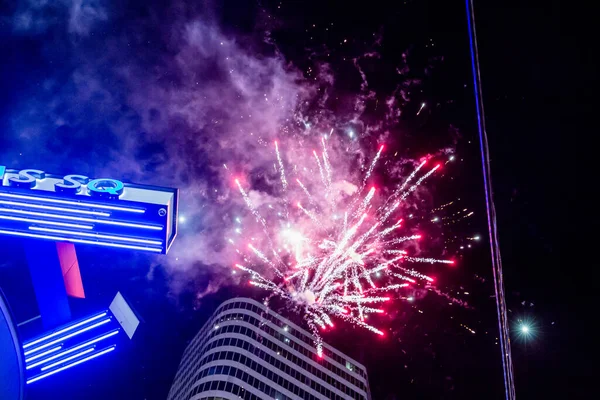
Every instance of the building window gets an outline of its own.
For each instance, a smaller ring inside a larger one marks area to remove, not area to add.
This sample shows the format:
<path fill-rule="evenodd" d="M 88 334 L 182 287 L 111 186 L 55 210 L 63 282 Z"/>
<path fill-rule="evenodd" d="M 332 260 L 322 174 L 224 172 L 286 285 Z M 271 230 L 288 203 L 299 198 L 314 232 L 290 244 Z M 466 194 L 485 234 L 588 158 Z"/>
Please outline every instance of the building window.
<path fill-rule="evenodd" d="M 351 363 L 348 361 L 346 361 L 346 368 L 351 371 L 354 371 L 355 366 Z"/>

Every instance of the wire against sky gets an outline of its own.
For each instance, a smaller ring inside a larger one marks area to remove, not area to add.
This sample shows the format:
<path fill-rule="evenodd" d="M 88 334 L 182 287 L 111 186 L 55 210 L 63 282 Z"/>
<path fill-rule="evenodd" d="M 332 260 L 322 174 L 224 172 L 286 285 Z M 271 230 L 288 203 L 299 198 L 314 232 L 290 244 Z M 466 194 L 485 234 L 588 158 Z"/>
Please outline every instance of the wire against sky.
<path fill-rule="evenodd" d="M 509 328 L 506 308 L 501 257 L 499 243 L 491 177 L 489 149 L 487 134 L 485 127 L 485 118 L 481 88 L 481 82 L 477 38 L 473 8 L 473 0 L 466 0 L 466 7 L 469 35 L 469 39 L 476 105 L 478 132 L 479 136 L 482 167 L 490 243 L 490 247 L 497 309 L 505 388 L 506 400 L 512 400 L 516 399 L 509 332 Z"/>

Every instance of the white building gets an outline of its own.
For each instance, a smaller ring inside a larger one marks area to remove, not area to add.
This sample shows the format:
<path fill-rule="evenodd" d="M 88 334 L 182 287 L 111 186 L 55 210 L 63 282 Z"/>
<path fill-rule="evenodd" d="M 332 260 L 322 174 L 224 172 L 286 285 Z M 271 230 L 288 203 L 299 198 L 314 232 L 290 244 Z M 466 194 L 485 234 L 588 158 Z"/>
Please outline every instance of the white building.
<path fill-rule="evenodd" d="M 260 303 L 246 298 L 235 298 L 222 303 L 186 348 L 167 400 L 250 399 L 306 400 L 325 399 L 359 399 L 370 400 L 367 374 L 364 366 L 330 346 L 324 345 L 324 358 L 318 358 L 310 333 L 270 310 Z"/>

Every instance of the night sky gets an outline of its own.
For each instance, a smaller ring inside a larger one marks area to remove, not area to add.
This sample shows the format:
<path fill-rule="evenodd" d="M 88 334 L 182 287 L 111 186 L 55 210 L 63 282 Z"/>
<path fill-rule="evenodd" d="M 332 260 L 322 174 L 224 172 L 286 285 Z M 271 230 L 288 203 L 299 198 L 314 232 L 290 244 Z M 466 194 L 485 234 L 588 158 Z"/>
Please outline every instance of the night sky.
<path fill-rule="evenodd" d="M 445 161 L 454 155 L 421 198 L 418 217 L 431 236 L 429 252 L 457 259 L 457 267 L 435 270 L 441 296 L 418 290 L 412 303 L 399 299 L 378 325 L 391 334 L 383 338 L 341 324 L 324 339 L 367 366 L 373 399 L 501 399 L 504 395 L 483 191 L 464 1 L 412 1 L 364 3 L 309 1 L 182 1 L 28 0 L 3 2 L 0 8 L 0 31 L 3 57 L 0 68 L 0 164 L 13 168 L 37 168 L 58 174 L 77 173 L 182 188 L 180 213 L 186 218 L 171 254 L 159 256 L 77 247 L 87 299 L 72 301 L 73 314 L 82 315 L 107 305 L 118 290 L 130 300 L 143 322 L 135 339 L 117 353 L 31 386 L 28 399 L 165 399 L 183 350 L 220 302 L 237 295 L 262 299 L 264 292 L 233 282 L 221 237 L 239 208 L 220 169 L 227 162 L 251 175 L 272 161 L 247 151 L 251 133 L 272 139 L 284 132 L 335 127 L 338 140 L 348 140 L 347 132 L 356 130 L 361 148 L 372 149 L 381 140 L 404 159 L 432 155 Z M 561 237 L 570 233 L 571 223 L 558 214 L 571 196 L 564 170 L 570 151 L 560 138 L 570 126 L 559 117 L 566 107 L 565 98 L 580 98 L 580 86 L 555 82 L 573 79 L 576 63 L 584 63 L 587 53 L 571 48 L 559 30 L 561 11 L 556 1 L 533 6 L 489 2 L 476 8 L 484 96 L 510 324 L 517 395 L 521 398 L 583 398 L 593 371 L 588 358 L 567 353 L 566 342 L 583 343 L 582 330 L 570 329 L 580 304 L 592 301 L 587 289 L 575 296 L 575 265 L 563 265 Z M 20 322 L 37 314 L 21 242 L 0 237 L 0 284 Z M 516 335 L 520 320 L 528 321 L 534 331 L 525 341 Z M 437 213 L 430 210 L 450 202 L 455 202 Z M 446 224 L 430 223 L 438 215 Z M 36 326 L 22 332 L 26 338 Z"/>

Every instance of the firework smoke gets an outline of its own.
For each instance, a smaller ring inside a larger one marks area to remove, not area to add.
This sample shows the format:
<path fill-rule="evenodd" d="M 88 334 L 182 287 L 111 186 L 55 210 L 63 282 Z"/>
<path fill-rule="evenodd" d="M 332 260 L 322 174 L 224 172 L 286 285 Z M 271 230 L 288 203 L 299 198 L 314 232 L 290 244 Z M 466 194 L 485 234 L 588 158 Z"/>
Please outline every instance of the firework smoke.
<path fill-rule="evenodd" d="M 271 42 L 264 44 L 269 27 L 259 27 L 249 36 L 237 36 L 234 29 L 223 29 L 220 18 L 210 4 L 176 1 L 130 5 L 127 0 L 115 7 L 111 2 L 62 0 L 57 2 L 22 1 L 2 15 L 7 30 L 42 49 L 33 63 L 30 55 L 7 64 L 6 76 L 20 76 L 27 87 L 15 86 L 3 119 L 3 133 L 0 137 L 0 154 L 4 164 L 14 167 L 33 167 L 60 174 L 79 173 L 90 176 L 107 176 L 127 181 L 176 187 L 181 191 L 179 236 L 167 258 L 141 255 L 139 264 L 166 270 L 172 294 L 193 290 L 197 299 L 233 282 L 225 266 L 238 262 L 238 253 L 228 251 L 228 245 L 242 237 L 264 235 L 262 224 L 255 233 L 239 226 L 240 234 L 227 228 L 246 200 L 227 184 L 231 174 L 253 173 L 275 165 L 279 190 L 285 186 L 280 176 L 286 177 L 288 206 L 278 208 L 282 215 L 299 212 L 311 224 L 310 214 L 329 226 L 331 221 L 323 221 L 318 207 L 324 202 L 312 176 L 328 188 L 327 204 L 336 204 L 359 189 L 359 178 L 333 179 L 332 171 L 345 174 L 350 168 L 348 154 L 330 145 L 351 123 L 355 142 L 371 131 L 383 136 L 396 126 L 400 107 L 406 104 L 410 87 L 419 83 L 394 74 L 400 88 L 379 104 L 387 122 L 373 125 L 363 120 L 364 102 L 374 97 L 363 72 L 359 92 L 340 96 L 341 103 L 334 113 L 327 110 L 327 100 L 338 96 L 331 67 L 318 61 L 318 72 L 307 78 Z M 279 158 L 262 150 L 300 126 L 300 135 L 313 137 L 320 125 L 328 140 L 315 139 L 308 153 L 314 166 L 315 156 L 321 166 L 304 171 L 305 162 L 291 161 L 288 144 L 281 146 Z M 257 190 L 254 184 L 241 180 L 249 199 L 257 210 L 276 202 L 280 193 Z M 302 239 L 296 247 L 299 257 L 310 244 Z M 337 224 L 354 219 L 338 211 Z M 353 158 L 362 156 L 362 150 L 354 148 Z M 36 65 L 28 71 L 20 65 Z M 255 248 L 269 248 L 268 242 Z M 264 250 L 269 260 L 275 256 Z M 299 202 L 306 213 L 295 205 Z M 286 240 L 296 237 L 291 232 Z"/>

